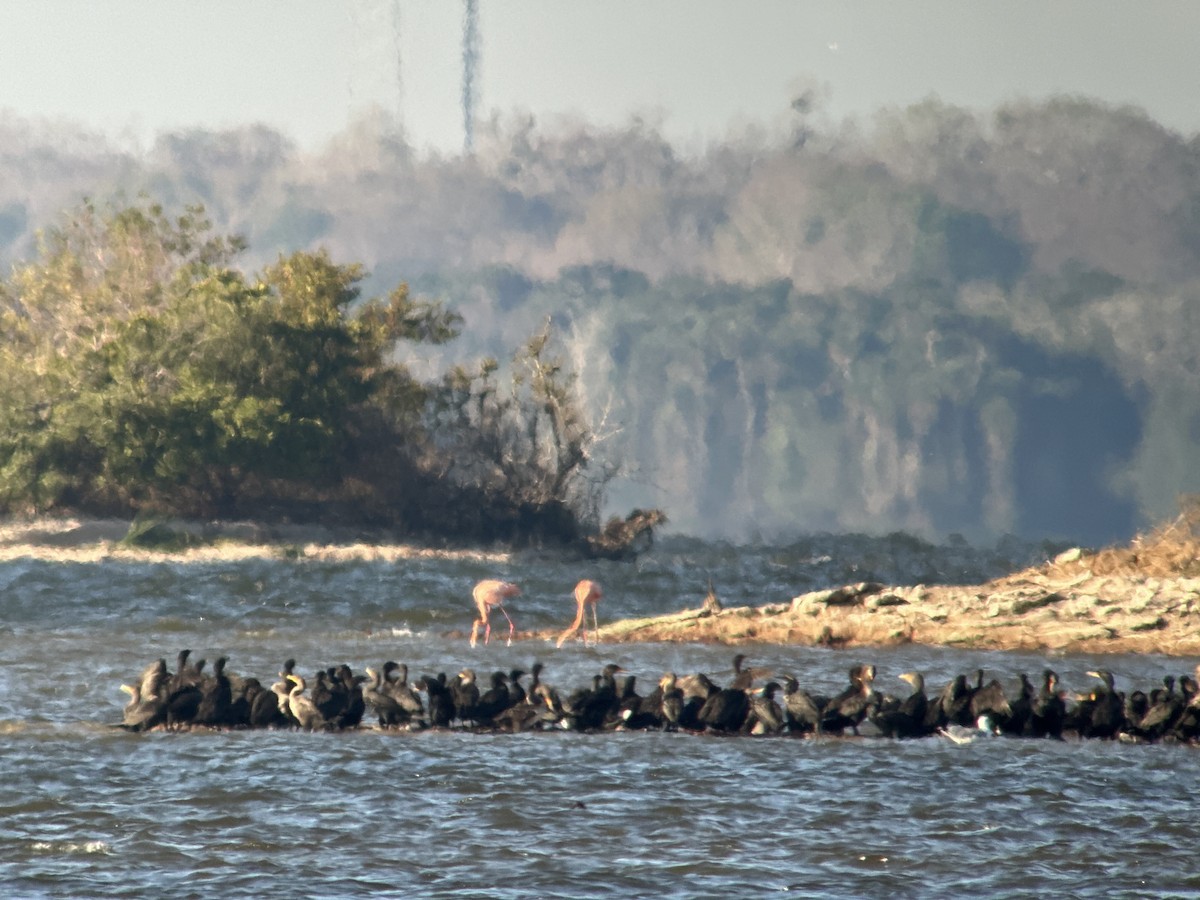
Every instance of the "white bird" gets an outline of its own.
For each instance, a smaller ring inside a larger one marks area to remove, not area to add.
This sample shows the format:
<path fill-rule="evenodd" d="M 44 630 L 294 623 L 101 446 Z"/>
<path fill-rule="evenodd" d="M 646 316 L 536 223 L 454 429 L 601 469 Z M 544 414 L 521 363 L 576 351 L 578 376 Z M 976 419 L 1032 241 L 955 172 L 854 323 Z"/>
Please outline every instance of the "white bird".
<path fill-rule="evenodd" d="M 952 724 L 938 730 L 938 734 L 957 744 L 965 744 L 970 743 L 980 737 L 993 737 L 1000 734 L 1000 730 L 988 715 L 982 715 L 978 717 L 975 727 Z"/>

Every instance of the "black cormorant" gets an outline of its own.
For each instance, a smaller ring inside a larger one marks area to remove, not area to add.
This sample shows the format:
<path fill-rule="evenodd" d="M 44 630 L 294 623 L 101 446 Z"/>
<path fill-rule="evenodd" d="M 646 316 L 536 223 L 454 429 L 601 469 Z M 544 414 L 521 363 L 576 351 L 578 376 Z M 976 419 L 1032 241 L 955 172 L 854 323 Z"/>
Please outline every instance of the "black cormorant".
<path fill-rule="evenodd" d="M 822 731 L 827 733 L 841 734 L 848 728 L 858 735 L 858 727 L 872 709 L 875 697 L 872 685 L 875 675 L 875 667 L 869 664 L 853 666 L 849 672 L 850 684 L 843 692 L 831 699 L 822 711 Z"/>
<path fill-rule="evenodd" d="M 363 686 L 362 693 L 366 704 L 375 712 L 380 728 L 394 727 L 408 721 L 409 716 L 398 701 L 384 685 L 384 677 L 382 671 L 367 667 L 366 671 L 368 680 Z M 396 665 L 390 661 L 387 665 Z"/>
<path fill-rule="evenodd" d="M 215 661 L 211 674 L 203 679 L 200 684 L 200 700 L 192 720 L 194 724 L 215 727 L 228 725 L 232 696 L 232 691 L 229 679 L 225 674 L 226 657 L 222 656 Z"/>
<path fill-rule="evenodd" d="M 906 672 L 898 677 L 911 685 L 912 690 L 908 697 L 892 708 L 882 709 L 871 716 L 871 720 L 880 730 L 884 736 L 901 739 L 926 737 L 934 732 L 927 722 L 928 704 L 923 674 L 917 672 Z"/>
<path fill-rule="evenodd" d="M 480 692 L 477 685 L 475 672 L 469 667 L 459 672 L 455 680 L 450 682 L 449 689 L 454 708 L 454 717 L 464 725 L 470 722 L 475 723 L 478 714 L 477 709 L 480 698 Z"/>
<path fill-rule="evenodd" d="M 445 673 L 441 671 L 436 678 L 432 676 L 423 676 L 414 685 L 415 689 L 426 692 L 427 699 L 428 721 L 431 726 L 439 728 L 449 727 L 455 718 L 455 708 L 454 701 L 449 690 Z"/>
<path fill-rule="evenodd" d="M 666 672 L 659 682 L 660 706 L 660 719 L 663 730 L 674 731 L 679 729 L 684 708 L 684 700 L 683 693 L 677 685 L 677 679 L 674 672 Z"/>
<path fill-rule="evenodd" d="M 977 683 L 971 694 L 968 706 L 971 720 L 977 723 L 981 716 L 987 716 L 994 725 L 1003 729 L 1007 722 L 1012 718 L 1013 712 L 1003 687 L 999 680 L 994 678 L 986 684 L 983 684 L 984 671 L 980 669 L 977 674 Z"/>
<path fill-rule="evenodd" d="M 740 654 L 734 658 L 735 676 L 728 687 L 718 690 L 710 695 L 697 714 L 697 720 L 701 726 L 713 731 L 724 733 L 735 733 L 741 730 L 750 712 L 750 700 L 748 692 L 754 678 L 752 670 L 742 670 L 741 663 L 743 658 Z"/>
<path fill-rule="evenodd" d="M 1115 739 L 1124 727 L 1124 699 L 1115 689 L 1114 676 L 1108 670 L 1097 670 L 1086 673 L 1102 681 L 1102 686 L 1094 689 L 1079 703 L 1072 716 L 1072 720 L 1076 730 L 1081 738 Z"/>
<path fill-rule="evenodd" d="M 776 681 L 770 681 L 766 685 L 750 694 L 750 709 L 742 729 L 752 735 L 773 735 L 781 733 L 784 727 L 783 713 L 774 697 L 781 687 Z"/>
<path fill-rule="evenodd" d="M 508 688 L 508 675 L 501 671 L 494 671 L 490 677 L 490 688 L 479 697 L 477 702 L 474 717 L 477 724 L 483 726 L 491 726 L 495 718 L 513 705 L 511 695 Z"/>
<path fill-rule="evenodd" d="M 788 734 L 803 735 L 812 733 L 821 734 L 821 726 L 823 701 L 803 690 L 794 676 L 786 675 L 783 681 L 783 709 L 785 726 Z"/>
<path fill-rule="evenodd" d="M 615 674 L 623 669 L 617 664 L 608 664 L 594 680 L 592 691 L 577 692 L 571 696 L 568 712 L 573 713 L 576 727 L 584 731 L 596 730 L 604 727 L 611 716 L 615 715 L 618 705 L 618 700 Z"/>
<path fill-rule="evenodd" d="M 1006 734 L 1014 736 L 1023 736 L 1029 728 L 1031 717 L 1036 695 L 1036 690 L 1026 673 L 1019 673 L 1019 679 L 1020 685 L 1017 696 L 1009 703 L 1011 712 L 1007 721 L 1001 724 L 1002 731 Z"/>

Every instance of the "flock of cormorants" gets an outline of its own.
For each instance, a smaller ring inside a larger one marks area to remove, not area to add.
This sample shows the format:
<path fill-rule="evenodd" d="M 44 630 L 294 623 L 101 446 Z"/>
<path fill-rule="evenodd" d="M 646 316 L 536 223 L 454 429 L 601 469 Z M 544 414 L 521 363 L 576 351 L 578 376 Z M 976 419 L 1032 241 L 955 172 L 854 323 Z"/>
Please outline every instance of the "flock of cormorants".
<path fill-rule="evenodd" d="M 1200 742 L 1200 691 L 1193 676 L 1169 677 L 1151 690 L 1119 691 L 1109 671 L 1090 672 L 1096 681 L 1084 695 L 1064 691 L 1054 670 L 1045 670 L 1038 688 L 1022 673 L 1017 691 L 1009 693 L 996 678 L 986 682 L 984 672 L 956 676 L 935 695 L 927 695 L 923 675 L 914 672 L 899 676 L 912 686 L 907 696 L 893 696 L 876 690 L 874 665 L 853 665 L 845 689 L 831 697 L 804 691 L 794 677 L 747 666 L 744 654 L 734 656 L 732 676 L 723 687 L 701 672 L 685 676 L 665 673 L 651 692 L 639 693 L 636 677 L 608 664 L 585 686 L 563 692 L 543 681 L 543 665 L 493 672 L 482 687 L 471 668 L 454 675 L 423 675 L 410 681 L 407 665 L 391 661 L 357 674 L 346 664 L 318 671 L 309 679 L 298 673 L 290 658 L 269 688 L 255 678 L 231 673 L 223 656 L 206 673 L 204 660 L 192 662 L 190 651 L 181 650 L 172 672 L 163 658 L 148 666 L 134 683 L 120 686 L 131 695 L 119 727 L 129 731 L 256 728 L 338 731 L 368 727 L 412 731 L 430 728 L 510 732 L 541 730 L 605 731 L 649 729 L 697 733 L 810 736 L 855 734 L 907 739 L 938 735 L 963 743 L 985 735 L 1062 739 L 1115 739 L 1133 742 Z"/>

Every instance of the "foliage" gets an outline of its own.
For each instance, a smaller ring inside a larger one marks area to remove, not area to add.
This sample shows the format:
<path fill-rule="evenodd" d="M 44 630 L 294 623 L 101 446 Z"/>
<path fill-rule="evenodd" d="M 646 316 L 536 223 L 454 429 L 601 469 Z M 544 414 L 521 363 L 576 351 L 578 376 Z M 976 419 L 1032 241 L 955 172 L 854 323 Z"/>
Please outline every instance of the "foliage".
<path fill-rule="evenodd" d="M 125 536 L 121 539 L 120 544 L 125 547 L 164 552 L 179 552 L 202 545 L 207 542 L 190 532 L 172 527 L 164 518 L 155 516 L 140 516 L 131 523 Z"/>
<path fill-rule="evenodd" d="M 63 509 L 165 515 L 233 516 L 342 507 L 347 516 L 404 525 L 395 478 L 410 476 L 404 492 L 450 505 L 458 503 L 429 464 L 431 448 L 447 441 L 469 444 L 467 430 L 448 438 L 427 431 L 427 405 L 447 409 L 448 394 L 417 382 L 393 353 L 399 342 L 445 343 L 457 336 L 462 319 L 439 303 L 414 299 L 403 283 L 382 299 L 359 300 L 362 266 L 335 264 L 325 251 L 292 253 L 248 278 L 232 266 L 241 241 L 212 237 L 199 208 L 171 221 L 157 205 L 144 203 L 101 212 L 91 204 L 44 237 L 40 259 L 20 267 L 3 289 L 4 353 L 0 367 L 0 505 L 10 512 Z M 453 475 L 470 490 L 502 482 L 501 503 L 555 509 L 556 522 L 577 528 L 576 512 L 593 519 L 599 497 L 583 488 L 593 436 L 571 393 L 572 380 L 561 359 L 548 355 L 549 330 L 535 337 L 518 357 L 521 394 L 499 399 L 488 366 L 478 385 L 462 383 L 463 397 L 484 415 L 470 450 L 500 464 L 501 482 L 471 478 L 469 462 Z M 130 541 L 156 540 L 163 528 L 149 517 Z M 426 511 L 421 524 L 437 532 L 439 517 Z"/>
<path fill-rule="evenodd" d="M 433 407 L 430 429 L 437 443 L 444 476 L 452 482 L 469 486 L 515 510 L 573 510 L 582 526 L 596 525 L 605 488 L 616 469 L 594 455 L 599 435 L 586 420 L 575 392 L 575 379 L 561 356 L 552 353 L 553 333 L 549 322 L 514 356 L 505 384 L 497 359 L 485 359 L 474 372 L 458 366 L 446 375 Z"/>
<path fill-rule="evenodd" d="M 12 176 L 0 187 L 0 252 L 41 255 L 0 285 L 0 424 L 24 435 L 10 447 L 20 473 L 0 476 L 21 497 L 81 497 L 77 468 L 99 469 L 103 449 L 87 431 L 96 416 L 79 401 L 73 431 L 59 397 L 84 397 L 83 366 L 58 362 L 110 341 L 131 305 L 167 309 L 177 270 L 221 297 L 278 289 L 261 278 L 221 284 L 215 275 L 235 258 L 265 272 L 281 248 L 314 256 L 317 239 L 337 258 L 369 260 L 354 289 L 385 298 L 402 274 L 424 295 L 445 296 L 470 325 L 450 348 L 421 351 L 439 367 L 492 356 L 507 363 L 490 375 L 464 364 L 475 393 L 542 406 L 527 386 L 513 387 L 506 357 L 550 316 L 575 376 L 570 391 L 584 416 L 599 421 L 610 407 L 624 426 L 604 448 L 628 464 L 607 486 L 629 506 L 669 505 L 675 528 L 736 537 L 803 529 L 949 531 L 990 538 L 1011 531 L 1097 543 L 1124 537 L 1167 514 L 1178 493 L 1200 490 L 1200 344 L 1200 182 L 1196 140 L 1163 127 L 1142 111 L 1073 95 L 973 111 L 931 99 L 859 122 L 833 123 L 808 95 L 786 133 L 743 131 L 693 153 L 679 152 L 646 120 L 604 128 L 498 117 L 483 129 L 472 158 L 421 154 L 384 115 L 357 122 L 322 152 L 305 153 L 265 128 L 176 134 L 137 158 L 77 134 L 0 122 L 0 146 Z M 518 497 L 552 497 L 554 462 L 513 482 L 484 437 L 431 433 L 431 422 L 449 415 L 437 390 L 410 377 L 403 354 L 390 350 L 362 376 L 371 397 L 321 431 L 321 392 L 309 392 L 309 421 L 287 421 L 288 439 L 340 460 L 328 478 L 289 473 L 292 510 L 339 494 L 361 514 L 423 523 L 438 510 L 476 534 L 524 515 Z M 86 207 L 35 246 L 33 231 L 80 193 L 146 187 L 173 206 L 201 199 L 221 228 L 249 234 L 253 250 L 199 231 L 164 256 L 153 242 L 180 227 L 146 203 L 113 217 Z M 344 316 L 408 341 L 435 338 L 355 298 Z M 269 478 L 233 480 L 238 498 L 270 493 Z M 108 231 L 130 252 L 86 253 Z M 194 492 L 221 496 L 185 463 Z M 249 408 L 224 411 L 252 425 L 265 420 Z M 445 459 L 476 442 L 481 453 Z M 587 478 L 606 483 L 593 458 Z M 453 470 L 448 481 L 419 475 Z"/>

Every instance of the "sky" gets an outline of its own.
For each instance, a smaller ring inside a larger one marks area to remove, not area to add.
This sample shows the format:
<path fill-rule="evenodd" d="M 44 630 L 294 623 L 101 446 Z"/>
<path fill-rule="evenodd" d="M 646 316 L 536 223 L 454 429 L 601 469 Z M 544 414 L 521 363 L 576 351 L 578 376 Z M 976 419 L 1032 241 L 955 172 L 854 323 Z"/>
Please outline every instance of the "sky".
<path fill-rule="evenodd" d="M 1188 136 L 1200 133 L 1200 2 L 1155 0 L 1134 3 L 1099 0 L 1010 0 L 988 3 L 953 0 L 755 0 L 479 0 L 478 118 L 531 114 L 544 124 L 581 119 L 598 126 L 622 126 L 635 115 L 650 120 L 682 148 L 700 148 L 753 125 L 768 128 L 785 122 L 791 101 L 804 87 L 818 85 L 829 119 L 867 118 L 881 108 L 907 105 L 935 95 L 944 101 L 985 111 L 1014 98 L 1070 93 L 1139 106 L 1157 121 Z M 379 106 L 395 115 L 418 151 L 461 153 L 464 137 L 461 94 L 463 1 L 445 0 L 7 0 L 0 8 L 0 113 L 81 126 L 144 149 L 160 132 L 264 123 L 279 129 L 308 149 L 317 149 L 368 107 Z"/>

